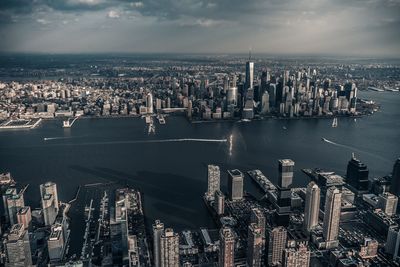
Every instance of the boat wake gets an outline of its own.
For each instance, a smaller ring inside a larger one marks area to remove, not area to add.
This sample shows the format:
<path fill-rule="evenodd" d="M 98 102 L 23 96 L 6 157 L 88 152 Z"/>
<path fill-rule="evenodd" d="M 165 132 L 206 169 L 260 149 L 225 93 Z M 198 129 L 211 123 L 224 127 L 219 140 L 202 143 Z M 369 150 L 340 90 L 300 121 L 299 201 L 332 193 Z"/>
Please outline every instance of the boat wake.
<path fill-rule="evenodd" d="M 46 137 L 42 139 L 45 141 L 58 140 L 66 139 L 70 139 L 74 137 Z"/>
<path fill-rule="evenodd" d="M 353 152 L 355 151 L 361 153 L 367 154 L 373 157 L 378 158 L 385 161 L 390 162 L 391 162 L 390 160 L 376 154 L 372 153 L 350 146 L 334 142 L 334 141 L 329 140 L 325 138 L 321 138 L 323 142 L 325 142 L 331 144 L 335 146 L 341 147 L 349 150 Z"/>
<path fill-rule="evenodd" d="M 66 143 L 52 144 L 53 145 L 73 145 L 77 146 L 84 145 L 103 145 L 124 144 L 138 144 L 155 143 L 159 143 L 180 142 L 193 142 L 214 143 L 223 143 L 228 142 L 228 139 L 210 139 L 188 138 L 180 138 L 178 139 L 171 139 L 149 140 L 137 140 L 115 141 L 93 142 L 84 143 L 64 144 Z M 49 140 L 55 140 L 53 139 L 46 139 Z"/>

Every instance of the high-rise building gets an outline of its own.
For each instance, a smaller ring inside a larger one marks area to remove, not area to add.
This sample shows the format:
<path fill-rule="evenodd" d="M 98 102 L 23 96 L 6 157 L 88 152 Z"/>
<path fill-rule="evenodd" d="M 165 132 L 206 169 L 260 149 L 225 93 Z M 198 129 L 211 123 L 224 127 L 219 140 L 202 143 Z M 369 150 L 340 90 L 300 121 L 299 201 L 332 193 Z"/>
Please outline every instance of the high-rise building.
<path fill-rule="evenodd" d="M 323 222 L 323 236 L 325 240 L 327 249 L 335 247 L 338 245 L 338 241 L 339 225 L 341 209 L 341 193 L 339 189 L 335 187 L 330 187 L 327 191 L 326 199 L 325 204 L 325 210 Z"/>
<path fill-rule="evenodd" d="M 45 184 L 41 184 L 40 187 L 41 201 L 43 212 L 43 214 L 45 225 L 49 226 L 53 224 L 55 220 L 59 210 L 59 204 L 58 199 L 57 186 L 55 183 L 51 182 L 46 182 Z"/>
<path fill-rule="evenodd" d="M 261 114 L 265 114 L 269 113 L 270 109 L 270 104 L 269 95 L 267 91 L 265 91 L 262 96 L 261 103 Z"/>
<path fill-rule="evenodd" d="M 25 206 L 24 201 L 24 197 L 22 192 L 18 193 L 20 194 L 10 195 L 8 196 L 6 202 L 7 202 L 8 212 L 9 221 L 11 225 L 15 224 L 18 222 L 17 218 L 17 214 L 20 209 Z"/>
<path fill-rule="evenodd" d="M 28 206 L 26 206 L 19 209 L 17 215 L 18 224 L 22 224 L 24 225 L 24 229 L 26 229 L 30 228 L 32 219 L 31 210 L 32 209 Z"/>
<path fill-rule="evenodd" d="M 364 259 L 373 258 L 377 256 L 379 243 L 377 242 L 379 241 L 369 238 L 365 238 L 364 240 L 364 244 L 360 246 L 360 249 L 359 256 Z"/>
<path fill-rule="evenodd" d="M 293 178 L 294 166 L 295 162 L 290 159 L 282 159 L 278 161 L 279 165 L 279 169 L 278 184 L 277 188 L 278 190 L 278 195 L 276 205 L 277 224 L 281 226 L 287 226 L 289 223 L 289 217 L 291 210 L 291 189 Z"/>
<path fill-rule="evenodd" d="M 398 203 L 398 197 L 390 193 L 387 192 L 381 193 L 378 198 L 378 208 L 383 209 L 381 210 L 387 214 L 387 215 L 391 216 L 395 214 L 396 214 L 397 207 Z"/>
<path fill-rule="evenodd" d="M 61 224 L 55 224 L 51 226 L 51 232 L 49 238 L 47 242 L 48 248 L 49 257 L 51 262 L 57 262 L 62 260 L 63 258 L 64 251 L 65 245 L 63 233 L 63 229 Z"/>
<path fill-rule="evenodd" d="M 390 192 L 399 197 L 400 197 L 400 158 L 398 158 L 395 163 L 393 167 L 392 177 L 391 182 L 392 183 Z"/>
<path fill-rule="evenodd" d="M 151 93 L 152 92 L 149 92 L 146 97 L 146 104 L 147 112 L 148 114 L 152 114 L 153 112 L 153 97 Z"/>
<path fill-rule="evenodd" d="M 219 261 L 219 267 L 230 267 L 234 266 L 235 244 L 235 237 L 234 233 L 232 229 L 227 227 L 225 227 L 220 229 L 220 240 Z"/>
<path fill-rule="evenodd" d="M 160 240 L 161 246 L 161 251 L 160 255 L 161 261 L 161 267 L 179 267 L 179 237 L 178 233 L 174 233 L 173 229 L 167 227 L 161 235 Z"/>
<path fill-rule="evenodd" d="M 220 190 L 220 170 L 219 166 L 213 165 L 208 165 L 208 184 L 207 197 L 209 200 L 213 200 L 215 195 L 216 191 Z"/>
<path fill-rule="evenodd" d="M 243 182 L 244 177 L 242 172 L 236 169 L 232 170 L 228 170 L 228 186 L 229 196 L 232 201 L 239 200 L 243 199 L 243 188 L 244 180 Z"/>
<path fill-rule="evenodd" d="M 264 213 L 258 208 L 253 208 L 251 211 L 250 222 L 252 223 L 256 223 L 258 227 L 259 227 L 261 231 L 261 235 L 264 240 L 265 238 L 266 220 Z"/>
<path fill-rule="evenodd" d="M 400 255 L 400 231 L 398 227 L 399 226 L 395 227 L 390 227 L 388 231 L 386 244 L 385 245 L 385 252 L 389 254 L 393 255 L 393 259 L 395 259 L 399 257 Z"/>
<path fill-rule="evenodd" d="M 28 231 L 25 230 L 23 224 L 14 224 L 11 229 L 9 233 L 5 242 L 7 254 L 7 259 L 6 266 L 15 267 L 23 266 L 25 267 L 32 266 L 31 248 L 30 247 Z"/>
<path fill-rule="evenodd" d="M 161 267 L 161 236 L 164 231 L 164 225 L 160 220 L 156 220 L 154 224 L 153 225 L 153 253 L 154 263 L 153 263 L 155 267 Z"/>
<path fill-rule="evenodd" d="M 305 267 L 310 266 L 310 252 L 307 247 L 306 245 L 302 244 L 300 245 L 299 245 L 297 249 L 293 248 L 289 248 L 284 250 L 283 257 L 283 262 L 282 266 L 285 267 Z"/>
<path fill-rule="evenodd" d="M 347 167 L 346 180 L 348 184 L 358 191 L 368 191 L 369 184 L 368 175 L 369 175 L 369 171 L 366 165 L 364 164 L 359 160 L 355 158 L 353 153 L 351 160 L 348 163 Z"/>
<path fill-rule="evenodd" d="M 267 234 L 267 262 L 269 266 L 273 265 L 277 265 L 281 263 L 282 259 L 283 252 L 286 247 L 287 241 L 287 231 L 284 227 L 280 226 L 270 229 Z"/>
<path fill-rule="evenodd" d="M 225 204 L 225 197 L 223 193 L 219 190 L 215 192 L 214 203 L 214 208 L 216 212 L 218 215 L 222 215 L 224 214 Z"/>
<path fill-rule="evenodd" d="M 3 198 L 3 205 L 5 216 L 5 223 L 9 223 L 10 222 L 10 218 L 8 210 L 8 199 L 14 195 L 18 194 L 16 188 L 12 187 L 10 187 L 4 192 L 2 196 Z"/>
<path fill-rule="evenodd" d="M 309 233 L 317 224 L 318 226 L 318 221 L 320 206 L 320 189 L 316 183 L 312 182 L 310 182 L 306 190 L 305 212 L 304 221 L 304 229 Z"/>
<path fill-rule="evenodd" d="M 247 252 L 247 265 L 250 267 L 260 267 L 262 263 L 263 242 L 263 238 L 260 227 L 255 223 L 251 223 L 248 228 Z"/>
<path fill-rule="evenodd" d="M 254 71 L 254 62 L 250 61 L 251 60 L 249 57 L 249 61 L 246 62 L 246 75 L 245 91 L 247 91 L 249 89 L 253 89 Z"/>

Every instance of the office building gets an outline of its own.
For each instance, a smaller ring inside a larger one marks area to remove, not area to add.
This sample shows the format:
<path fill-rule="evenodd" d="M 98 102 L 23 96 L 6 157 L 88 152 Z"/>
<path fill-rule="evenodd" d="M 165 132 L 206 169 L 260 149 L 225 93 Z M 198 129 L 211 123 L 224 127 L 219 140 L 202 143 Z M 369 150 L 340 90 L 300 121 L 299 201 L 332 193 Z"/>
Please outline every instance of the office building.
<path fill-rule="evenodd" d="M 24 225 L 24 229 L 30 229 L 32 218 L 31 212 L 31 208 L 29 206 L 25 206 L 25 207 L 20 208 L 17 214 L 17 218 L 18 224 L 20 224 Z"/>
<path fill-rule="evenodd" d="M 160 255 L 161 261 L 161 267 L 179 267 L 179 237 L 178 233 L 174 233 L 173 229 L 167 227 L 161 235 L 160 240 L 161 246 L 161 251 Z"/>
<path fill-rule="evenodd" d="M 235 248 L 235 237 L 234 233 L 232 229 L 227 227 L 225 227 L 220 229 L 220 240 L 219 261 L 219 267 L 230 267 L 234 266 Z"/>
<path fill-rule="evenodd" d="M 6 190 L 2 195 L 3 199 L 3 205 L 5 216 L 5 223 L 7 223 L 7 225 L 10 221 L 8 210 L 8 203 L 7 199 L 11 197 L 12 196 L 17 194 L 17 192 L 16 188 L 12 187 L 11 187 L 7 189 Z"/>
<path fill-rule="evenodd" d="M 220 190 L 220 170 L 219 166 L 213 165 L 208 165 L 208 173 L 207 178 L 208 176 L 208 182 L 207 199 L 212 200 L 213 200 L 216 192 Z"/>
<path fill-rule="evenodd" d="M 378 241 L 370 238 L 365 238 L 364 240 L 364 244 L 360 246 L 360 250 L 359 255 L 362 259 L 367 259 L 376 257 L 378 252 L 378 248 L 379 244 Z"/>
<path fill-rule="evenodd" d="M 153 225 L 153 258 L 154 262 L 153 263 L 155 267 L 160 267 L 161 265 L 161 236 L 164 230 L 164 225 L 160 220 L 156 220 L 154 224 Z"/>
<path fill-rule="evenodd" d="M 359 160 L 355 158 L 354 154 L 353 153 L 351 160 L 349 161 L 347 166 L 346 181 L 350 186 L 359 192 L 363 192 L 368 191 L 369 183 L 368 177 L 369 173 L 369 171 L 366 165 L 364 164 Z"/>
<path fill-rule="evenodd" d="M 243 187 L 244 183 L 243 179 L 244 179 L 243 173 L 236 169 L 234 170 L 228 170 L 228 188 L 230 200 L 234 201 L 238 200 L 242 200 L 243 196 Z"/>
<path fill-rule="evenodd" d="M 225 206 L 225 197 L 223 193 L 219 190 L 215 192 L 214 203 L 214 208 L 216 212 L 218 215 L 222 215 L 224 214 Z"/>
<path fill-rule="evenodd" d="M 249 89 L 253 89 L 254 71 L 254 62 L 250 61 L 251 59 L 249 56 L 249 61 L 246 62 L 246 70 L 245 91 L 247 91 Z"/>
<path fill-rule="evenodd" d="M 24 201 L 24 197 L 22 192 L 21 192 L 18 194 L 8 195 L 7 198 L 6 203 L 7 201 L 7 209 L 9 221 L 11 225 L 16 224 L 17 224 L 18 221 L 17 216 L 18 211 L 25 206 Z"/>
<path fill-rule="evenodd" d="M 313 182 L 310 182 L 306 190 L 306 194 L 304 223 L 304 227 L 305 231 L 309 233 L 314 227 L 318 225 L 318 221 L 320 206 L 320 190 L 317 184 Z"/>
<path fill-rule="evenodd" d="M 53 224 L 55 220 L 59 210 L 59 204 L 58 199 L 57 186 L 55 183 L 51 182 L 46 182 L 48 183 L 42 184 L 40 186 L 41 201 L 43 212 L 43 214 L 45 225 L 49 226 Z"/>
<path fill-rule="evenodd" d="M 396 224 L 396 227 L 390 227 L 387 233 L 387 240 L 385 246 L 385 252 L 391 255 L 393 259 L 397 259 L 400 255 L 400 231 L 398 226 Z"/>
<path fill-rule="evenodd" d="M 391 182 L 391 188 L 390 192 L 398 197 L 400 196 L 400 158 L 398 158 L 395 163 L 393 167 Z"/>
<path fill-rule="evenodd" d="M 153 114 L 153 97 L 151 93 L 148 93 L 146 97 L 146 103 L 147 113 L 149 114 Z"/>
<path fill-rule="evenodd" d="M 306 267 L 310 266 L 310 252 L 305 244 L 301 244 L 296 248 L 288 248 L 284 250 L 283 257 L 283 262 L 282 266 L 285 267 Z"/>
<path fill-rule="evenodd" d="M 255 223 L 251 223 L 248 228 L 247 250 L 247 265 L 250 267 L 260 267 L 262 263 L 263 249 L 263 238 L 260 227 Z"/>
<path fill-rule="evenodd" d="M 267 262 L 269 266 L 281 264 L 284 249 L 286 248 L 287 240 L 287 231 L 284 227 L 280 226 L 279 227 L 275 227 L 271 229 L 267 232 Z"/>
<path fill-rule="evenodd" d="M 396 214 L 397 207 L 398 203 L 398 197 L 390 193 L 386 192 L 384 192 L 378 196 L 378 203 L 377 208 L 380 208 L 386 215 L 391 216 Z"/>
<path fill-rule="evenodd" d="M 265 238 L 266 220 L 264 214 L 261 209 L 257 208 L 253 208 L 251 211 L 250 221 L 251 223 L 255 223 L 261 231 L 261 235 L 264 240 Z"/>
<path fill-rule="evenodd" d="M 23 266 L 25 267 L 32 266 L 31 247 L 30 249 L 29 237 L 28 233 L 24 228 L 23 224 L 14 224 L 11 228 L 10 233 L 7 235 L 5 243 L 7 254 L 7 258 L 6 267 L 16 267 Z"/>
<path fill-rule="evenodd" d="M 279 165 L 278 186 L 277 185 L 278 193 L 276 205 L 276 221 L 278 225 L 283 226 L 287 226 L 289 223 L 289 216 L 291 212 L 291 190 L 293 178 L 294 166 L 294 161 L 287 159 L 282 159 L 278 161 Z"/>
<path fill-rule="evenodd" d="M 323 223 L 323 236 L 326 243 L 326 248 L 328 249 L 332 248 L 337 247 L 338 243 L 339 223 L 340 219 L 341 207 L 341 198 L 342 194 L 341 194 L 340 190 L 335 187 L 330 187 L 327 192 L 325 204 L 325 209 Z"/>
<path fill-rule="evenodd" d="M 51 232 L 49 238 L 47 242 L 48 248 L 49 257 L 51 262 L 57 262 L 62 261 L 64 252 L 65 244 L 65 242 L 63 232 L 63 228 L 61 224 L 55 224 L 51 226 Z"/>
<path fill-rule="evenodd" d="M 261 105 L 261 114 L 265 114 L 269 113 L 270 109 L 270 104 L 269 95 L 267 91 L 265 91 L 262 96 Z"/>

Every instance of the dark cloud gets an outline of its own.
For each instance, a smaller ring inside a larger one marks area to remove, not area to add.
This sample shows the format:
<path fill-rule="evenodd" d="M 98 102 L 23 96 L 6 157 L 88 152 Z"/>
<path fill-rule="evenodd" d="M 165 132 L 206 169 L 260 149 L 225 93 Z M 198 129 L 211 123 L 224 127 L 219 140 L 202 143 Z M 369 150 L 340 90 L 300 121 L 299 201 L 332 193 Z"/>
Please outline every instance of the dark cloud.
<path fill-rule="evenodd" d="M 0 36 L 10 36 L 6 42 L 0 44 L 0 51 L 18 50 L 25 51 L 39 51 L 43 50 L 76 52 L 88 50 L 133 52 L 137 51 L 198 52 L 235 52 L 247 50 L 250 45 L 258 52 L 297 52 L 301 53 L 316 52 L 356 52 L 383 54 L 399 54 L 400 44 L 398 31 L 400 24 L 400 0 L 141 0 L 0 0 Z M 7 45 L 15 43 L 19 45 Z"/>

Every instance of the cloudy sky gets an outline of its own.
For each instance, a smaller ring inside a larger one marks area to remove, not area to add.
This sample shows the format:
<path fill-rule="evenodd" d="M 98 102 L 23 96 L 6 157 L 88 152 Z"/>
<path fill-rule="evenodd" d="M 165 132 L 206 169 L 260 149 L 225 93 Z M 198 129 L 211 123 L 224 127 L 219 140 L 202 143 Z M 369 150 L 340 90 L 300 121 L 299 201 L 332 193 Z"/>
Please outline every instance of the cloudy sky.
<path fill-rule="evenodd" d="M 255 53 L 287 54 L 331 54 L 400 57 L 400 0 L 144 0 L 140 1 L 134 0 L 0 0 L 0 51 L 64 53 L 105 52 L 138 52 L 231 53 L 246 52 L 250 46 Z"/>

